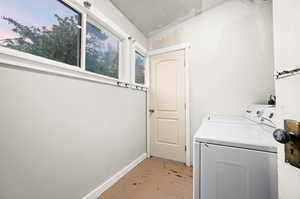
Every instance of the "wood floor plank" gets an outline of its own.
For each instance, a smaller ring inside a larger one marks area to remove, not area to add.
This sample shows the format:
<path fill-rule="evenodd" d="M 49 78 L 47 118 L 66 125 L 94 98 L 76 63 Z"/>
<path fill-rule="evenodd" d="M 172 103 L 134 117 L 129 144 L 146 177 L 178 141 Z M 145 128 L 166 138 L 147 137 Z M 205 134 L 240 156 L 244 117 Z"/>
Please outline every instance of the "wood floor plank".
<path fill-rule="evenodd" d="M 145 160 L 125 176 L 109 189 L 101 195 L 98 199 L 192 199 L 192 168 L 187 167 L 183 164 L 159 159 L 152 158 Z"/>

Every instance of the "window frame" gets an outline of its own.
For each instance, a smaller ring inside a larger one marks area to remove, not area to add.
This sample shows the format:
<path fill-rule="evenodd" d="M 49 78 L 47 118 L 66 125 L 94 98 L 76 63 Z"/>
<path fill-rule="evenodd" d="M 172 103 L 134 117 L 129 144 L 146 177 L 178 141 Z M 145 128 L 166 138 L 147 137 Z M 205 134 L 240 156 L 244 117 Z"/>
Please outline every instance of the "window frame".
<path fill-rule="evenodd" d="M 112 81 L 118 85 L 118 86 L 127 87 L 128 83 L 130 83 L 126 80 L 128 79 L 126 74 L 129 67 L 129 62 L 127 61 L 129 54 L 130 45 L 129 44 L 129 39 L 127 38 L 131 37 L 125 32 L 117 25 L 110 19 L 103 14 L 96 8 L 93 6 L 89 8 L 82 7 L 86 13 L 85 18 L 85 23 L 84 42 L 86 42 L 86 24 L 88 21 L 90 22 L 97 27 L 99 27 L 103 28 L 103 31 L 107 33 L 107 32 L 111 34 L 115 37 L 119 39 L 119 74 L 118 79 L 111 77 L 91 72 L 85 70 L 86 72 L 90 74 L 96 75 L 101 78 Z M 84 0 L 74 0 L 81 5 L 84 5 Z M 86 43 L 84 46 L 84 69 L 85 69 L 85 55 Z"/>
<path fill-rule="evenodd" d="M 79 60 L 79 66 L 77 66 L 75 67 L 81 68 L 83 67 L 82 54 L 82 52 L 85 47 L 85 43 L 83 43 L 83 32 L 86 28 L 86 18 L 83 16 L 85 15 L 82 9 L 78 6 L 72 3 L 67 0 L 58 0 L 61 4 L 74 11 L 74 12 L 78 12 L 81 16 L 80 21 L 80 28 L 79 26 L 80 32 L 80 43 Z M 66 64 L 69 65 L 71 64 Z M 46 59 L 48 59 L 47 57 Z M 57 62 L 59 62 L 58 60 Z M 73 66 L 72 64 L 71 66 Z"/>
<path fill-rule="evenodd" d="M 95 74 L 99 75 L 104 78 L 107 78 L 116 80 L 120 80 L 120 77 L 122 77 L 122 73 L 120 69 L 121 69 L 122 61 L 123 61 L 122 58 L 123 57 L 122 54 L 123 53 L 122 49 L 124 45 L 123 42 L 120 37 L 117 36 L 108 30 L 102 25 L 99 23 L 93 18 L 88 15 L 86 21 L 85 28 L 88 22 L 89 23 L 91 24 L 103 32 L 104 32 L 109 36 L 113 37 L 114 39 L 118 40 L 119 44 L 118 42 L 118 78 L 112 77 L 105 75 L 97 73 L 96 73 L 86 70 L 86 63 L 84 63 L 84 67 L 86 72 Z M 87 32 L 85 32 L 85 38 L 86 40 L 86 36 Z M 86 56 L 86 51 L 84 51 L 85 55 L 83 56 Z M 86 44 L 84 49 L 85 50 L 86 50 Z"/>
<path fill-rule="evenodd" d="M 89 8 L 84 7 L 84 0 L 76 0 L 71 2 L 70 0 L 59 0 L 64 4 L 77 12 L 81 15 L 81 21 L 80 66 L 76 66 L 53 60 L 28 53 L 0 46 L 0 64 L 7 65 L 14 68 L 16 67 L 20 67 L 26 70 L 34 71 L 78 79 L 124 87 L 131 87 L 132 84 L 130 70 L 131 72 L 131 46 L 129 40 L 130 36 L 111 20 L 100 11 L 93 6 Z M 85 58 L 86 42 L 86 23 L 91 21 L 89 20 L 96 21 L 96 27 L 102 27 L 102 30 L 107 33 L 111 33 L 114 37 L 119 39 L 119 75 L 118 79 L 111 77 L 87 71 L 85 66 L 86 56 Z"/>
<path fill-rule="evenodd" d="M 26 61 L 31 61 L 36 62 L 42 64 L 56 65 L 63 68 L 68 67 L 81 68 L 82 66 L 82 58 L 81 54 L 84 47 L 82 41 L 83 43 L 83 30 L 85 27 L 84 21 L 84 17 L 85 13 L 81 7 L 73 3 L 72 3 L 68 0 L 57 0 L 64 6 L 74 11 L 74 12 L 78 12 L 81 16 L 81 26 L 78 28 L 82 31 L 80 31 L 80 56 L 78 57 L 79 61 L 79 65 L 73 65 L 58 61 L 32 54 L 17 50 L 0 46 L 0 56 L 4 59 L 0 61 L 1 64 L 10 64 L 11 62 L 16 63 L 17 66 L 22 64 L 17 63 L 20 59 L 24 59 Z M 9 60 L 6 59 L 4 55 L 5 55 L 9 56 Z M 44 62 L 49 61 L 49 64 Z M 17 59 L 13 59 L 14 56 Z"/>
<path fill-rule="evenodd" d="M 141 89 L 148 89 L 149 87 L 149 58 L 147 52 L 147 51 L 142 45 L 135 41 L 132 42 L 131 55 L 131 82 L 133 86 L 137 87 L 141 87 Z M 136 52 L 145 57 L 144 74 L 144 79 L 145 77 L 144 84 L 142 84 L 136 83 L 136 69 Z"/>

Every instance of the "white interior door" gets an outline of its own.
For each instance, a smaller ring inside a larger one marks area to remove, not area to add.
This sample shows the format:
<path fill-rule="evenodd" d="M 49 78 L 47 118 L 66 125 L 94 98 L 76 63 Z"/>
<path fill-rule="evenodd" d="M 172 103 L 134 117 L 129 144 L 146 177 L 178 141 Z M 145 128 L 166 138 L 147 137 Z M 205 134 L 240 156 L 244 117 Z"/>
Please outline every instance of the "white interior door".
<path fill-rule="evenodd" d="M 299 22 L 300 18 L 300 0 L 275 0 L 273 3 L 274 28 L 275 70 L 279 71 L 291 69 L 293 67 L 300 67 L 300 26 Z M 278 125 L 279 128 L 283 128 L 283 121 L 286 119 L 291 119 L 300 121 L 300 110 L 299 106 L 300 100 L 300 75 L 289 77 L 284 79 L 276 80 L 276 85 Z M 284 145 L 279 144 L 278 157 L 279 194 L 279 199 L 300 199 L 300 169 L 294 167 L 286 163 L 285 162 Z"/>
<path fill-rule="evenodd" d="M 185 69 L 184 71 L 185 53 L 184 49 L 152 56 L 150 59 L 151 81 L 150 85 L 151 87 L 150 93 L 151 97 L 151 111 L 151 131 L 150 136 L 151 140 L 150 152 L 151 156 L 183 162 L 185 162 L 185 145 L 186 141 L 185 130 Z"/>

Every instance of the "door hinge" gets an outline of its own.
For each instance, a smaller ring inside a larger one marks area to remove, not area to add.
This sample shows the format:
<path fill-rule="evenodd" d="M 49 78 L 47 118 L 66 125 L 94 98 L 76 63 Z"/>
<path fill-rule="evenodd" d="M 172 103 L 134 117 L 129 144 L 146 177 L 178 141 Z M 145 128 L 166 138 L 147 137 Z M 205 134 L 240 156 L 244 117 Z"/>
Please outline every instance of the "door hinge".
<path fill-rule="evenodd" d="M 187 107 L 186 102 L 184 105 L 184 109 L 188 108 Z"/>
<path fill-rule="evenodd" d="M 185 144 L 185 151 L 187 151 L 187 146 Z"/>

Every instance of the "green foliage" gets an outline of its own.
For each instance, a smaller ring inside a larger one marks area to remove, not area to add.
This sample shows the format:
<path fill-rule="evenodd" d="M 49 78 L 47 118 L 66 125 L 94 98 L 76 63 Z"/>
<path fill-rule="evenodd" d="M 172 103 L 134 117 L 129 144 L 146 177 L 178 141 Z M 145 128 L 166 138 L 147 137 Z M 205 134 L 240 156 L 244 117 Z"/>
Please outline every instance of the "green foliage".
<path fill-rule="evenodd" d="M 116 78 L 118 78 L 118 72 L 119 58 L 118 49 L 114 49 L 109 42 L 106 47 L 102 41 L 104 41 L 108 39 L 108 37 L 106 33 L 97 28 L 93 25 L 89 23 L 87 23 L 87 31 L 86 54 L 86 69 L 89 71 L 108 76 Z"/>
<path fill-rule="evenodd" d="M 81 31 L 78 27 L 80 18 L 78 16 L 66 17 L 62 18 L 57 15 L 55 15 L 58 24 L 52 26 L 51 28 L 43 27 L 26 26 L 9 17 L 2 17 L 0 18 L 13 26 L 12 31 L 18 34 L 17 38 L 10 39 L 5 39 L 0 45 L 9 48 L 54 60 L 73 65 L 80 66 L 80 49 Z M 118 49 L 114 49 L 109 43 L 105 46 L 102 41 L 109 39 L 107 35 L 99 29 L 88 23 L 87 28 L 86 55 L 86 69 L 93 72 L 113 77 L 118 78 L 118 72 L 119 58 Z"/>
<path fill-rule="evenodd" d="M 143 84 L 145 83 L 145 57 L 141 55 L 138 53 L 137 52 L 135 58 L 136 56 L 135 62 L 136 60 L 135 66 L 136 64 L 135 71 L 135 79 L 136 83 Z"/>
<path fill-rule="evenodd" d="M 20 36 L 13 39 L 6 39 L 2 44 L 2 46 L 22 51 L 28 53 L 40 56 L 73 65 L 79 65 L 80 41 L 80 31 L 77 26 L 79 20 L 75 17 L 68 17 L 62 18 L 55 14 L 55 16 L 59 25 L 53 25 L 50 30 L 45 27 L 30 27 L 23 25 L 19 23 L 15 20 L 6 16 L 1 18 L 9 23 L 15 27 L 11 30 L 16 33 Z"/>

